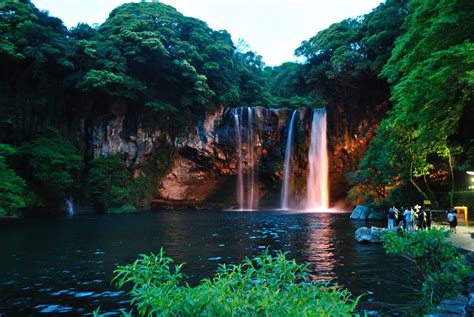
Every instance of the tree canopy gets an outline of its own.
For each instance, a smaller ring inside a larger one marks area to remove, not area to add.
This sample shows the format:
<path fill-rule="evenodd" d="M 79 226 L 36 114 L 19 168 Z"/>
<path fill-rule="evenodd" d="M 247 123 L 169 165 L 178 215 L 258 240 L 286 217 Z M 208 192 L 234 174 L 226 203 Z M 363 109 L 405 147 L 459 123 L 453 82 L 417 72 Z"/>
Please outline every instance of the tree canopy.
<path fill-rule="evenodd" d="M 474 33 L 474 5 L 473 1 L 453 0 L 434 1 L 428 0 L 411 0 L 408 6 L 409 13 L 403 25 L 404 33 L 396 39 L 392 54 L 380 73 L 392 86 L 391 101 L 395 104 L 388 117 L 382 123 L 376 137 L 360 167 L 360 172 L 368 175 L 362 180 L 355 181 L 359 184 L 366 182 L 380 182 L 379 185 L 392 187 L 410 183 L 424 199 L 437 200 L 427 179 L 434 170 L 445 169 L 449 175 L 450 190 L 454 190 L 453 154 L 458 154 L 465 144 L 459 144 L 464 140 L 455 137 L 465 109 L 473 106 L 472 99 L 474 79 L 474 47 L 473 43 Z M 384 175 L 377 181 L 372 178 L 374 174 Z M 415 180 L 423 178 L 423 186 Z"/>
<path fill-rule="evenodd" d="M 134 177 L 120 157 L 93 158 L 91 135 L 96 122 L 115 115 L 113 105 L 124 105 L 127 120 L 134 128 L 154 129 L 158 127 L 173 136 L 187 132 L 207 110 L 238 105 L 276 107 L 327 106 L 330 121 L 329 132 L 337 134 L 339 124 L 356 125 L 371 116 L 376 124 L 383 118 L 376 135 L 358 168 L 349 175 L 352 186 L 349 196 L 354 200 L 381 203 L 402 195 L 405 190 L 436 202 L 435 190 L 453 190 L 455 172 L 472 164 L 472 131 L 466 127 L 474 118 L 472 95 L 474 80 L 473 30 L 474 2 L 467 0 L 387 0 L 367 14 L 335 23 L 302 43 L 295 52 L 304 62 L 288 62 L 276 67 L 266 67 L 261 56 L 250 50 L 243 40 L 235 44 L 226 30 L 212 30 L 205 22 L 183 15 L 172 7 L 155 1 L 124 4 L 114 9 L 103 24 L 90 26 L 82 23 L 68 30 L 60 20 L 38 9 L 28 0 L 7 0 L 0 3 L 0 141 L 4 149 L 0 157 L 0 172 L 6 180 L 0 204 L 0 210 L 17 210 L 35 201 L 56 204 L 75 191 L 87 201 L 111 209 L 123 204 L 136 204 L 157 187 L 153 180 Z M 169 158 L 156 157 L 149 160 L 151 178 L 162 172 Z M 97 193 L 87 192 L 83 187 L 93 183 L 108 189 Z M 20 197 L 27 187 L 38 199 Z M 342 111 L 347 115 L 342 119 L 338 116 Z M 173 153 L 167 147 L 162 153 Z"/>

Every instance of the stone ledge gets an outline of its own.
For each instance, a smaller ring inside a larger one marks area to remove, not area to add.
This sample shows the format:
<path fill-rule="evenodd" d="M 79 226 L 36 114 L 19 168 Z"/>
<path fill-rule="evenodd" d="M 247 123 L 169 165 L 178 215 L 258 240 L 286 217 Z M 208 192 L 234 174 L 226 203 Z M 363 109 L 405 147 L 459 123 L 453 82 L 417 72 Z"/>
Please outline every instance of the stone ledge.
<path fill-rule="evenodd" d="M 371 243 L 382 243 L 382 242 L 381 238 L 384 233 L 388 231 L 397 231 L 401 229 L 399 227 L 395 227 L 391 229 L 385 228 L 381 228 L 372 226 L 371 228 L 366 227 L 362 227 L 358 228 L 355 232 L 355 238 L 357 242 L 362 243 L 366 242 Z"/>

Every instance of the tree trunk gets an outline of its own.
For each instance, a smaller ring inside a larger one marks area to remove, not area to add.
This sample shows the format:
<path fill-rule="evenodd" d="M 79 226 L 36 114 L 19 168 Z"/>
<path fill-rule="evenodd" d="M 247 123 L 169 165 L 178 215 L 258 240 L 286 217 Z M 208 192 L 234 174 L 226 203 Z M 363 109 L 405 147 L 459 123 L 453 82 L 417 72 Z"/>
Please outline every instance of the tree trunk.
<path fill-rule="evenodd" d="M 439 204 L 436 197 L 435 193 L 432 191 L 426 178 L 426 175 L 423 175 L 423 179 L 429 194 L 432 198 L 433 199 L 429 199 L 433 201 L 433 205 L 435 208 L 439 208 Z"/>
<path fill-rule="evenodd" d="M 410 173 L 409 180 L 410 182 L 426 200 L 430 200 L 430 199 L 418 185 L 413 179 L 413 165 L 411 162 L 410 167 Z"/>
<path fill-rule="evenodd" d="M 447 147 L 448 153 L 448 160 L 450 173 L 450 177 L 451 185 L 449 199 L 450 197 L 450 207 L 453 207 L 454 189 L 454 177 L 453 164 L 450 150 Z"/>
<path fill-rule="evenodd" d="M 424 192 L 416 183 L 413 179 L 414 178 L 410 177 L 410 182 L 426 200 L 430 200 L 430 199 Z"/>

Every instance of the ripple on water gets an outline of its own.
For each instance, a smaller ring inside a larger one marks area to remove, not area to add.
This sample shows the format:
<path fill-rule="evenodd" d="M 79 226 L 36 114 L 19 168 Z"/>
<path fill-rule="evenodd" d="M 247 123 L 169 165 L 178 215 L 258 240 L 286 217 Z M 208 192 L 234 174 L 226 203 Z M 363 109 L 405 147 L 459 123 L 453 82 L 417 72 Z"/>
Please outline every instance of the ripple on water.
<path fill-rule="evenodd" d="M 62 290 L 49 294 L 53 296 L 58 296 L 66 294 L 72 294 L 76 293 L 70 290 Z"/>
<path fill-rule="evenodd" d="M 103 282 L 103 280 L 99 279 L 95 280 L 89 281 L 79 282 L 78 283 L 78 284 L 85 285 L 95 284 L 99 284 Z"/>
<path fill-rule="evenodd" d="M 95 293 L 93 292 L 77 292 L 79 293 L 75 293 L 74 296 L 74 297 L 79 298 L 92 296 Z"/>
<path fill-rule="evenodd" d="M 269 213 L 224 215 L 214 212 L 190 213 L 164 212 L 157 214 L 142 214 L 120 217 L 95 217 L 86 223 L 79 218 L 69 221 L 66 229 L 62 221 L 48 218 L 48 223 L 61 237 L 44 235 L 44 226 L 38 225 L 38 220 L 22 220 L 23 230 L 0 230 L 0 241 L 13 241 L 0 249 L 0 264 L 0 313 L 19 315 L 19 311 L 26 315 L 57 315 L 61 314 L 80 315 L 93 311 L 99 307 L 109 315 L 120 315 L 117 311 L 128 305 L 129 296 L 110 285 L 115 267 L 134 261 L 138 254 L 158 250 L 161 246 L 180 263 L 186 262 L 190 278 L 194 281 L 210 276 L 219 262 L 235 263 L 246 257 L 263 252 L 268 245 L 272 246 L 270 252 L 281 250 L 287 252 L 300 263 L 307 263 L 312 277 L 317 280 L 332 280 L 350 289 L 355 296 L 362 295 L 361 306 L 365 309 L 381 309 L 385 311 L 401 303 L 405 303 L 416 285 L 406 278 L 403 284 L 397 281 L 406 273 L 411 277 L 412 267 L 404 261 L 386 255 L 383 249 L 377 246 L 355 244 L 352 233 L 357 226 L 344 215 L 323 216 L 319 214 L 278 215 Z M 158 217 L 160 221 L 150 221 Z M 38 254 L 43 255 L 38 262 Z M 394 289 L 389 294 L 386 289 Z M 67 256 L 59 257 L 56 253 Z"/>
<path fill-rule="evenodd" d="M 65 313 L 70 312 L 74 309 L 72 307 L 64 305 L 48 304 L 40 304 L 34 307 L 34 308 L 39 310 L 41 314 L 42 313 Z"/>
<path fill-rule="evenodd" d="M 90 296 L 95 298 L 98 297 L 117 297 L 123 294 L 125 292 L 121 291 L 104 291 L 106 292 L 99 293 L 92 296 Z"/>

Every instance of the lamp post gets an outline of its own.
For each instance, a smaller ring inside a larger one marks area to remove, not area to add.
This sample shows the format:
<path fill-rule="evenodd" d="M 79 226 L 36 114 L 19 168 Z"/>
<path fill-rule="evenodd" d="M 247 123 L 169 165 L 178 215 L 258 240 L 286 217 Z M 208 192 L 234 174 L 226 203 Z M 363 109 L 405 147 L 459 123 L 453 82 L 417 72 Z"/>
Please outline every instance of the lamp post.
<path fill-rule="evenodd" d="M 471 176 L 470 180 L 470 184 L 468 188 L 474 190 L 474 171 L 467 171 L 466 173 Z"/>

